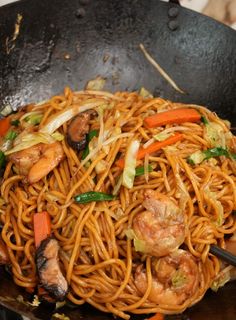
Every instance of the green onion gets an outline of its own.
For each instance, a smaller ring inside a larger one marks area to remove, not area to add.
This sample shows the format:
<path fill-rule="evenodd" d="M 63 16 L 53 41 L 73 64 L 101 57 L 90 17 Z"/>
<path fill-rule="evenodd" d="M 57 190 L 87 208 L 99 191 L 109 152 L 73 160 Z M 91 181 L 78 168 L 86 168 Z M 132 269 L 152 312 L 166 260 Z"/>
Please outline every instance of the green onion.
<path fill-rule="evenodd" d="M 209 124 L 209 122 L 205 116 L 201 116 L 201 122 L 204 122 L 202 123 L 206 125 Z"/>
<path fill-rule="evenodd" d="M 43 116 L 42 114 L 34 114 L 32 113 L 31 115 L 27 116 L 24 120 L 30 124 L 35 125 L 36 125 L 40 124 L 41 120 L 42 120 Z"/>
<path fill-rule="evenodd" d="M 20 123 L 21 122 L 17 119 L 18 120 L 13 120 L 11 121 L 11 125 L 18 127 Z"/>
<path fill-rule="evenodd" d="M 11 140 L 12 141 L 13 140 L 17 137 L 17 133 L 15 131 L 9 130 L 11 131 L 8 131 L 4 138 L 6 139 L 4 140 Z"/>
<path fill-rule="evenodd" d="M 88 156 L 89 152 L 89 143 L 92 139 L 94 137 L 98 136 L 98 130 L 94 130 L 90 131 L 86 136 L 86 139 L 87 143 L 86 147 L 83 152 L 82 155 L 82 160 L 83 160 Z"/>
<path fill-rule="evenodd" d="M 5 155 L 1 150 L 0 153 L 0 168 L 3 168 L 4 167 L 6 162 Z"/>
<path fill-rule="evenodd" d="M 192 154 L 187 160 L 188 163 L 192 165 L 199 164 L 205 160 L 216 157 L 224 156 L 228 158 L 232 158 L 232 159 L 236 160 L 236 154 L 233 154 L 226 149 L 221 147 L 214 147 L 216 148 L 212 148 L 202 151 L 198 151 Z"/>
<path fill-rule="evenodd" d="M 144 166 L 139 166 L 141 167 L 137 167 L 135 170 L 135 174 L 136 178 L 138 176 L 144 175 L 144 170 L 145 172 Z M 153 170 L 151 165 L 148 165 L 148 172 L 152 172 Z"/>
<path fill-rule="evenodd" d="M 112 200 L 116 197 L 115 196 L 101 192 L 89 191 L 90 192 L 83 193 L 76 196 L 74 198 L 77 203 L 88 203 L 94 201 L 107 201 Z"/>
<path fill-rule="evenodd" d="M 229 158 L 230 157 L 230 153 L 225 149 L 221 147 L 216 147 L 214 148 L 213 148 L 203 151 L 204 156 L 205 154 L 205 159 L 203 160 L 209 159 L 213 157 L 225 156 Z"/>

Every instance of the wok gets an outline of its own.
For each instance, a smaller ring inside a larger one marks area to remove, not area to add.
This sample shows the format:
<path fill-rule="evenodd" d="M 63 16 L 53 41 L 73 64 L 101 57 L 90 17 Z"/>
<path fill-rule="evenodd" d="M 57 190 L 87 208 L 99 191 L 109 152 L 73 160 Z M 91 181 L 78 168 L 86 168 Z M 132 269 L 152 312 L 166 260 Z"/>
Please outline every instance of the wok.
<path fill-rule="evenodd" d="M 11 105 L 15 110 L 21 105 L 45 99 L 60 92 L 67 84 L 74 90 L 83 87 L 87 81 L 99 75 L 107 79 L 105 89 L 114 91 L 121 90 L 137 90 L 142 86 L 159 96 L 177 101 L 202 104 L 217 112 L 221 117 L 229 119 L 236 127 L 236 33 L 229 28 L 207 17 L 181 7 L 175 3 L 166 3 L 156 0 L 79 0 L 40 0 L 23 0 L 16 3 L 0 8 L 0 106 Z M 202 301 L 188 310 L 182 315 L 165 317 L 167 320 L 188 319 L 231 320 L 236 318 L 236 283 L 229 283 L 217 293 L 208 292 Z M 9 275 L 2 269 L 0 273 L 0 304 L 34 319 L 49 319 L 54 312 L 53 307 L 42 305 L 35 309 L 13 300 L 19 295 L 23 295 L 25 299 L 30 298 L 21 289 L 14 285 Z M 65 313 L 72 319 L 104 319 L 112 319 L 112 315 L 104 314 L 87 305 L 73 309 L 67 308 L 57 311 Z M 140 42 L 186 94 L 177 93 L 144 57 L 139 48 Z M 14 40 L 15 25 L 18 13 L 22 16 L 19 32 Z M 132 319 L 143 319 L 146 317 L 132 317 Z M 5 296 L 13 298 L 12 302 Z"/>

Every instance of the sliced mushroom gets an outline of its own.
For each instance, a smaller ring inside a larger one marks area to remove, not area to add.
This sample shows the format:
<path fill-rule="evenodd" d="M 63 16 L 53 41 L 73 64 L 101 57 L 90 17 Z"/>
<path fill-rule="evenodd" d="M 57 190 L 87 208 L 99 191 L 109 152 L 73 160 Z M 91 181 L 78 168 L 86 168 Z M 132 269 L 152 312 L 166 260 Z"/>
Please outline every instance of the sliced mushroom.
<path fill-rule="evenodd" d="M 87 111 L 82 113 L 73 118 L 70 124 L 69 125 L 67 135 L 67 141 L 70 147 L 76 150 L 76 151 L 80 151 L 84 149 L 87 143 L 86 139 L 86 135 L 89 131 L 89 122 L 93 117 L 97 115 L 97 112 L 94 110 L 89 110 Z"/>
<path fill-rule="evenodd" d="M 47 291 L 50 294 L 58 301 L 63 301 L 67 293 L 68 289 L 68 284 L 60 269 L 58 257 L 59 247 L 58 241 L 54 238 L 50 237 L 42 241 L 36 252 L 36 263 L 40 280 L 42 285 Z"/>

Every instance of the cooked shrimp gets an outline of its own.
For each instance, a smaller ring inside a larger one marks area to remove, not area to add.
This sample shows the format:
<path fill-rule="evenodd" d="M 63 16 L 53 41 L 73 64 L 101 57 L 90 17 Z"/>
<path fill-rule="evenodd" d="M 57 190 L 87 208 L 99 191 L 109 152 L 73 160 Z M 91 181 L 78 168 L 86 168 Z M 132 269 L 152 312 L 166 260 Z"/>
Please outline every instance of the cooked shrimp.
<path fill-rule="evenodd" d="M 174 305 L 179 305 L 181 304 L 196 293 L 199 287 L 200 279 L 200 275 L 197 262 L 193 256 L 187 251 L 179 249 L 167 256 L 158 259 L 153 257 L 152 266 L 152 279 L 150 295 L 149 294 L 148 300 L 157 304 Z M 143 295 L 147 289 L 147 276 L 143 264 L 137 267 L 135 275 L 135 284 L 139 292 Z"/>
<path fill-rule="evenodd" d="M 24 150 L 14 153 L 8 157 L 15 165 L 18 170 L 19 174 L 27 176 L 27 181 L 31 184 L 36 183 L 44 177 L 60 163 L 64 156 L 64 152 L 60 142 L 56 142 L 51 144 L 39 144 Z"/>
<path fill-rule="evenodd" d="M 143 203 L 144 208 L 147 210 L 137 214 L 134 218 L 133 223 L 133 229 L 136 237 L 144 243 L 145 253 L 147 253 L 157 257 L 164 256 L 175 250 L 184 242 L 185 236 L 184 214 L 175 204 L 173 201 L 166 196 L 158 194 L 152 190 L 147 190 L 145 193 L 145 199 Z"/>

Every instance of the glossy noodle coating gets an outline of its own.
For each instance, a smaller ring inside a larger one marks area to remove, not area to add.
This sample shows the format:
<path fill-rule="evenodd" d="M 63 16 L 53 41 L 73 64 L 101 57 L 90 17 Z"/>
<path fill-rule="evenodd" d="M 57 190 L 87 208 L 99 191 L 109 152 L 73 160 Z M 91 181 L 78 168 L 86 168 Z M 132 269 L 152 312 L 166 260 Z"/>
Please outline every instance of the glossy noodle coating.
<path fill-rule="evenodd" d="M 129 313 L 143 314 L 157 312 L 168 314 L 179 313 L 200 300 L 223 268 L 219 259 L 209 254 L 210 244 L 216 244 L 225 248 L 225 236 L 235 232 L 236 224 L 233 212 L 236 208 L 236 163 L 235 159 L 236 140 L 230 131 L 229 123 L 204 107 L 175 103 L 159 98 L 145 98 L 135 92 L 118 92 L 114 94 L 98 91 L 87 91 L 73 92 L 67 87 L 63 95 L 56 96 L 41 104 L 32 104 L 10 116 L 10 120 L 20 120 L 17 127 L 12 126 L 8 129 L 16 132 L 17 136 L 5 150 L 6 165 L 1 184 L 1 211 L 2 237 L 7 249 L 11 265 L 12 277 L 16 284 L 24 288 L 34 288 L 41 284 L 35 261 L 36 250 L 34 240 L 33 215 L 47 210 L 51 221 L 51 235 L 59 244 L 58 257 L 61 271 L 69 286 L 67 297 L 71 302 L 80 305 L 86 302 L 98 309 L 129 320 Z M 95 116 L 88 119 L 86 131 L 98 133 L 87 138 L 86 153 L 72 149 L 67 142 L 69 126 L 77 115 L 91 109 L 96 111 Z M 169 109 L 195 109 L 201 115 L 187 122 L 169 123 L 161 124 L 156 114 L 165 111 L 167 119 Z M 25 154 L 31 152 L 32 148 L 38 152 L 30 164 L 19 159 L 17 152 Z M 149 127 L 143 119 L 153 117 L 158 126 Z M 90 202 L 80 203 L 80 199 L 88 199 L 89 194 Z M 53 152 L 58 155 L 55 162 L 51 156 Z M 47 157 L 43 154 L 46 149 L 51 154 Z M 152 294 L 158 289 L 158 295 Z"/>

